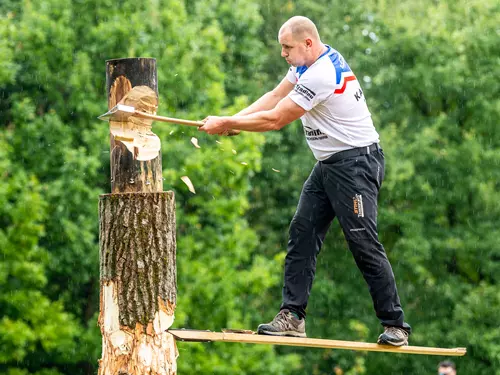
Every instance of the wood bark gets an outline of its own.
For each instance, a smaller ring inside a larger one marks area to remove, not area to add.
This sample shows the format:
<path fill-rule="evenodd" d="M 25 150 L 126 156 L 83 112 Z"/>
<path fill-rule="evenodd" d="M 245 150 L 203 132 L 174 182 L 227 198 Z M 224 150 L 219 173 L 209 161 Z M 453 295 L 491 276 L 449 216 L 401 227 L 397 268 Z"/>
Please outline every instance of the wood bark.
<path fill-rule="evenodd" d="M 176 360 L 178 353 L 173 336 L 167 332 L 173 322 L 176 299 L 176 248 L 175 225 L 175 203 L 173 191 L 161 193 L 134 193 L 101 195 L 99 202 L 100 230 L 100 264 L 101 284 L 99 324 L 103 338 L 102 349 L 102 358 L 99 362 L 99 375 L 176 375 Z"/>
<path fill-rule="evenodd" d="M 111 193 L 140 192 L 163 192 L 162 164 L 159 139 L 151 132 L 151 122 L 145 128 L 132 121 L 121 123 L 110 121 L 110 141 L 111 151 L 110 155 L 111 169 Z M 143 111 L 155 114 L 158 103 L 158 90 L 156 64 L 156 60 L 152 58 L 125 58 L 106 61 L 106 84 L 108 99 L 108 110 L 123 101 L 131 90 L 137 86 L 142 86 L 151 88 L 147 102 L 143 100 L 125 103 L 134 106 Z"/>

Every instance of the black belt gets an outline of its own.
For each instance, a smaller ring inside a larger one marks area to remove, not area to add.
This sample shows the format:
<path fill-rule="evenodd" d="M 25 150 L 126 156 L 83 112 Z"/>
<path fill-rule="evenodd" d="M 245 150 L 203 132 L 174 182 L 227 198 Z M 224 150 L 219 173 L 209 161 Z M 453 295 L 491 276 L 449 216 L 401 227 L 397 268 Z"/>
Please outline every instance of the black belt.
<path fill-rule="evenodd" d="M 374 143 L 368 146 L 355 148 L 338 152 L 334 154 L 328 158 L 320 162 L 330 164 L 331 164 L 343 159 L 348 158 L 369 154 L 376 151 L 381 149 L 378 143 Z"/>

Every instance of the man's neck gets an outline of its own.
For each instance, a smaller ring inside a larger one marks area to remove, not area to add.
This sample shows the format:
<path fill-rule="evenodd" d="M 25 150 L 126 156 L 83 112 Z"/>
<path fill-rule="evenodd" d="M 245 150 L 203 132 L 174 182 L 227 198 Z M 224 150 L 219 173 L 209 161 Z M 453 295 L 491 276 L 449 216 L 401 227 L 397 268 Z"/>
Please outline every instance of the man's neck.
<path fill-rule="evenodd" d="M 311 62 L 308 65 L 307 63 L 307 67 L 309 67 L 317 61 L 323 53 L 325 53 L 328 49 L 328 48 L 325 44 L 321 43 L 319 47 L 315 53 L 313 54 L 313 58 Z"/>

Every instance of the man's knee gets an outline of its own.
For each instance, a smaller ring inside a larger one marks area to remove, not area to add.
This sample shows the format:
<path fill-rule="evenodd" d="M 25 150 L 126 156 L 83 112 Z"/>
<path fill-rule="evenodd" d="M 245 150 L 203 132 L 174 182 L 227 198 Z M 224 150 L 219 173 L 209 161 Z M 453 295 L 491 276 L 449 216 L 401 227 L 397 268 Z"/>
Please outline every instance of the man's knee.
<path fill-rule="evenodd" d="M 346 238 L 349 248 L 359 266 L 361 262 L 361 264 L 372 266 L 379 267 L 381 266 L 384 267 L 389 263 L 387 256 L 383 247 L 381 243 L 377 240 L 370 238 L 350 237 Z"/>
<path fill-rule="evenodd" d="M 313 224 L 312 221 L 302 216 L 295 214 L 291 222 L 289 230 L 290 234 L 294 233 L 298 234 L 307 233 L 312 233 L 313 228 Z"/>
<path fill-rule="evenodd" d="M 317 242 L 315 238 L 315 230 L 313 222 L 305 218 L 295 214 L 290 224 L 289 233 L 288 253 L 299 254 L 307 257 L 315 255 L 318 251 L 317 246 Z"/>

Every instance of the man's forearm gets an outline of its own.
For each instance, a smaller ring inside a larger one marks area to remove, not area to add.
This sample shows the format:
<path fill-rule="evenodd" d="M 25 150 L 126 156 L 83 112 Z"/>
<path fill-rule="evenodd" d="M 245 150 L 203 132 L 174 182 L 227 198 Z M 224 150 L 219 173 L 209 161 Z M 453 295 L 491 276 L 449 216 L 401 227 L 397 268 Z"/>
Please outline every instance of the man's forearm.
<path fill-rule="evenodd" d="M 225 117 L 213 116 L 209 116 L 204 120 L 205 124 L 198 129 L 209 134 L 222 134 L 226 132 L 230 129 L 235 130 L 240 130 L 256 132 L 263 132 L 281 129 L 286 125 L 302 117 L 307 111 L 301 107 L 288 97 L 284 97 L 273 109 L 256 112 L 246 115 L 224 116 Z"/>
<path fill-rule="evenodd" d="M 236 114 L 235 116 L 239 116 L 248 115 L 257 112 L 265 111 L 273 109 L 282 98 L 276 94 L 272 91 L 269 91 L 252 104 L 246 108 Z"/>
<path fill-rule="evenodd" d="M 275 130 L 278 130 L 286 124 L 282 124 L 281 118 L 277 115 L 275 111 L 269 110 L 265 110 L 245 115 L 237 114 L 239 115 L 224 117 L 223 120 L 226 127 L 231 129 L 248 131 L 253 132 L 263 132 Z"/>

